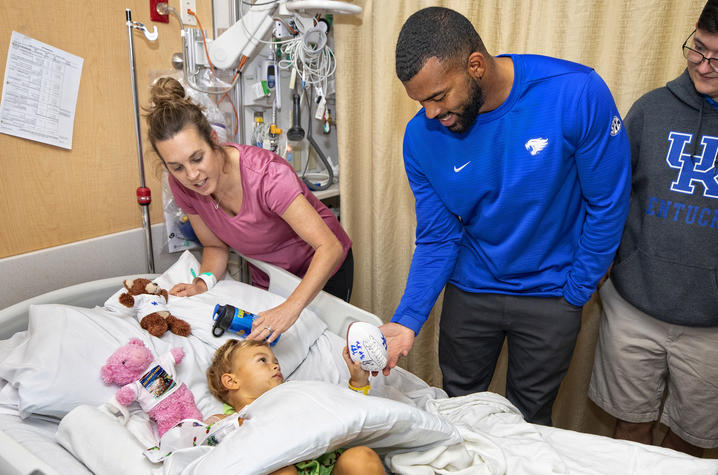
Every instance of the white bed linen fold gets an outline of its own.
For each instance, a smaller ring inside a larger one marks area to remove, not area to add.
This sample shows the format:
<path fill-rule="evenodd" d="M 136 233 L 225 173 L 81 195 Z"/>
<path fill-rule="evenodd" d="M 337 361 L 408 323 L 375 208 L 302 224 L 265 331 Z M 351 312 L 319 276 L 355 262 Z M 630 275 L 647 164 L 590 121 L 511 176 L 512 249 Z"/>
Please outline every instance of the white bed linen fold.
<path fill-rule="evenodd" d="M 148 446 L 143 446 L 138 437 L 142 438 L 148 429 L 140 426 L 148 422 L 136 416 L 128 423 L 127 412 L 110 411 L 106 405 L 98 406 L 80 405 L 68 413 L 60 422 L 55 437 L 57 442 L 85 464 L 93 473 L 106 475 L 149 474 L 160 465 L 150 463 L 143 453 Z"/>
<path fill-rule="evenodd" d="M 467 454 L 459 447 L 438 447 L 431 450 L 389 455 L 385 460 L 391 471 L 407 475 L 442 474 L 483 474 L 532 475 L 563 474 L 596 475 L 651 475 L 655 474 L 674 475 L 718 475 L 718 460 L 700 459 L 667 449 L 567 430 L 530 424 L 524 421 L 518 410 L 508 400 L 497 394 L 486 392 L 459 397 L 429 401 L 426 409 L 442 416 L 457 427 L 464 441 L 464 448 L 473 458 L 471 465 L 466 466 Z"/>
<path fill-rule="evenodd" d="M 58 420 L 39 416 L 32 416 L 24 419 L 20 418 L 16 409 L 14 414 L 0 413 L 0 427 L 2 431 L 29 452 L 37 457 L 55 470 L 54 474 L 63 475 L 67 474 L 78 475 L 93 475 L 81 462 L 65 449 L 57 444 L 54 437 L 57 427 Z M 10 467 L 0 466 L 0 473 L 6 474 Z M 8 473 L 17 473 L 13 470 Z"/>
<path fill-rule="evenodd" d="M 691 475 L 718 475 L 718 460 L 697 458 L 666 448 L 572 431 L 551 427 L 535 426 L 545 441 L 553 447 L 560 454 L 572 473 L 584 475 L 636 475 L 640 474 Z"/>
<path fill-rule="evenodd" d="M 442 417 L 403 403 L 384 398 L 362 395 L 339 385 L 317 381 L 289 381 L 270 390 L 239 412 L 239 416 L 245 419 L 242 426 L 209 451 L 204 447 L 194 447 L 175 452 L 163 463 L 164 474 L 195 475 L 213 473 L 264 474 L 301 461 L 313 459 L 334 449 L 362 445 L 371 447 L 381 454 L 397 450 L 425 450 L 438 445 L 452 445 L 460 442 L 461 438 L 455 428 Z M 196 453 L 196 458 L 190 458 L 192 452 Z"/>

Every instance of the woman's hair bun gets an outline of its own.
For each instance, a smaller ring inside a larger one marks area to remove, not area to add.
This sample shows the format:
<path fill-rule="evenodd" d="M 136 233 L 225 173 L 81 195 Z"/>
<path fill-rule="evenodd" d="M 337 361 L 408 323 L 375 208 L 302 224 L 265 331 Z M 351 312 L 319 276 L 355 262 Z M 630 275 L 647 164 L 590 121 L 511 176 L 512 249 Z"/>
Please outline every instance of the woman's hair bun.
<path fill-rule="evenodd" d="M 151 101 L 155 108 L 168 103 L 184 100 L 185 96 L 185 91 L 182 85 L 175 79 L 171 77 L 160 77 L 153 83 L 151 90 Z"/>

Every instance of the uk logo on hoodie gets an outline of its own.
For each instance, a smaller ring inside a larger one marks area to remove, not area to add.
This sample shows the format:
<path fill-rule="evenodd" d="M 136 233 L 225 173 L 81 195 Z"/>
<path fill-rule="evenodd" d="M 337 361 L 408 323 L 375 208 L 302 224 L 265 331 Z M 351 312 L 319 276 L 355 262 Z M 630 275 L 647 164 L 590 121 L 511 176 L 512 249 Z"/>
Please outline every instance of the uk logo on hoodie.
<path fill-rule="evenodd" d="M 691 142 L 692 134 L 676 132 L 670 132 L 668 139 L 670 146 L 665 160 L 671 168 L 678 170 L 677 178 L 671 184 L 670 190 L 681 193 L 693 194 L 698 183 L 703 183 L 703 196 L 710 198 L 718 198 L 718 176 L 715 172 L 715 164 L 718 153 L 718 137 L 703 135 L 699 144 L 703 147 L 701 154 L 692 156 L 684 151 Z"/>

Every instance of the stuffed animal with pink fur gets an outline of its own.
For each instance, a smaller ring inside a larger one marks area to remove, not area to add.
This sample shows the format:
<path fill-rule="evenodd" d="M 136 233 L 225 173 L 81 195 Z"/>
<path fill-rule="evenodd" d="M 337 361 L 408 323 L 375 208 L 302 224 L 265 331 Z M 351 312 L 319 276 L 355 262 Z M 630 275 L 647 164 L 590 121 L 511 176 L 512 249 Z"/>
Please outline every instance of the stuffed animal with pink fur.
<path fill-rule="evenodd" d="M 176 347 L 156 359 L 140 338 L 133 338 L 125 345 L 120 347 L 108 358 L 106 363 L 101 369 L 101 375 L 105 384 L 117 384 L 123 386 L 116 392 L 116 400 L 125 407 L 137 399 L 142 409 L 157 423 L 158 432 L 160 437 L 168 430 L 184 419 L 202 420 L 202 415 L 196 406 L 193 394 L 185 384 L 176 381 L 175 364 L 179 364 L 185 355 L 182 347 Z"/>

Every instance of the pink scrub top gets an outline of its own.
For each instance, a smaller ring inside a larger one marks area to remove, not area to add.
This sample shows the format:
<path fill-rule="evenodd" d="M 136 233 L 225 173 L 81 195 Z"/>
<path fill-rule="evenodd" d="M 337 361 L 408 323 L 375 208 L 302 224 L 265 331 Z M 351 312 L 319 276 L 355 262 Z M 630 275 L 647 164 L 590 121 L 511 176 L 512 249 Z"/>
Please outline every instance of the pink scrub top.
<path fill-rule="evenodd" d="M 221 207 L 216 208 L 212 197 L 199 194 L 185 187 L 170 174 L 169 183 L 176 203 L 187 215 L 198 215 L 214 234 L 226 244 L 243 255 L 276 265 L 301 278 L 305 275 L 315 250 L 295 233 L 289 224 L 280 217 L 297 196 L 302 194 L 318 213 L 342 245 L 345 259 L 352 243 L 335 216 L 307 187 L 297 175 L 289 163 L 274 153 L 254 146 L 227 143 L 222 146 L 234 146 L 240 153 L 240 167 L 243 192 L 243 203 L 237 216 L 228 215 Z M 251 281 L 258 287 L 267 288 L 269 284 L 267 275 L 250 265 Z"/>

